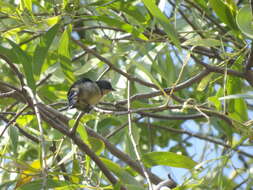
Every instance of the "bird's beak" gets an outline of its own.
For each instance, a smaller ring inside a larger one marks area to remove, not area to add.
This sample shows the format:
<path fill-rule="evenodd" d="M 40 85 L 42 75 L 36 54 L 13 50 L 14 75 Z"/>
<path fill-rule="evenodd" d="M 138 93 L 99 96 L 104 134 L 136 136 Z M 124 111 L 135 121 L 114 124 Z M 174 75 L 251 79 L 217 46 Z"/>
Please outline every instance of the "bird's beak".
<path fill-rule="evenodd" d="M 113 87 L 111 90 L 112 91 L 116 91 Z"/>

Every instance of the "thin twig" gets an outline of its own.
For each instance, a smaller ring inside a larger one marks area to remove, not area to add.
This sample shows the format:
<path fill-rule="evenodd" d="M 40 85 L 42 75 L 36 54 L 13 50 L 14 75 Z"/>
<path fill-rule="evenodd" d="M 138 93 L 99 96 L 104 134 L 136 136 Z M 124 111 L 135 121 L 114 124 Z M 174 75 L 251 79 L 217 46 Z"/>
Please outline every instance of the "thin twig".
<path fill-rule="evenodd" d="M 51 73 L 47 75 L 39 81 L 36 85 L 36 86 L 40 86 L 46 82 L 53 74 Z"/>
<path fill-rule="evenodd" d="M 110 72 L 111 67 L 109 65 L 101 74 L 98 78 L 97 81 L 101 79 L 109 70 Z"/>
<path fill-rule="evenodd" d="M 37 34 L 28 39 L 25 40 L 19 43 L 19 46 L 21 46 L 27 43 L 28 43 L 33 40 L 41 36 L 43 33 L 39 33 L 41 34 Z"/>
<path fill-rule="evenodd" d="M 14 86 L 8 83 L 6 83 L 2 81 L 0 81 L 0 85 L 2 85 L 12 89 L 18 92 L 22 93 L 22 91 Z"/>
<path fill-rule="evenodd" d="M 138 150 L 137 145 L 134 138 L 132 129 L 132 125 L 131 114 L 130 111 L 128 114 L 128 126 L 129 134 L 133 147 L 135 153 L 137 158 L 137 160 L 139 163 L 143 171 L 145 177 L 147 181 L 149 186 L 149 190 L 153 190 L 153 187 L 150 179 L 146 169 L 144 165 L 141 160 L 141 157 Z M 130 82 L 128 79 L 128 98 L 127 96 L 128 100 L 128 112 L 131 108 L 130 103 L 130 93 L 131 95 L 130 88 Z"/>
<path fill-rule="evenodd" d="M 118 28 L 107 26 L 85 26 L 83 27 L 76 27 L 72 29 L 75 31 L 81 31 L 90 30 L 99 29 L 103 30 L 101 29 L 113 30 L 117 32 L 126 32 L 123 30 Z"/>
<path fill-rule="evenodd" d="M 15 90 L 11 90 L 11 91 L 3 93 L 0 93 L 0 97 L 8 97 L 13 95 L 16 91 Z"/>
<path fill-rule="evenodd" d="M 96 164 L 100 169 L 106 177 L 112 184 L 116 184 L 117 183 L 117 179 L 115 178 L 97 155 L 90 149 L 88 145 L 83 142 L 78 136 L 73 136 L 68 129 L 68 121 L 69 119 L 65 116 L 63 114 L 61 118 L 65 117 L 65 119 L 57 120 L 56 118 L 59 116 L 55 115 L 54 115 L 56 111 L 54 112 L 52 112 L 52 108 L 50 108 L 42 104 L 39 104 L 39 108 L 41 112 L 41 115 L 44 121 L 45 121 L 49 124 L 54 128 L 64 134 L 68 136 L 79 148 L 81 150 L 87 154 Z M 120 186 L 122 190 L 125 189 L 124 186 Z"/>
<path fill-rule="evenodd" d="M 197 58 L 196 56 L 192 55 L 193 60 L 194 59 L 196 63 L 201 65 L 203 66 L 211 72 L 219 73 L 223 74 L 227 72 L 228 75 L 237 76 L 235 77 L 245 78 L 245 74 L 241 72 L 230 69 L 228 69 L 224 68 L 209 64 L 205 63 Z"/>
<path fill-rule="evenodd" d="M 157 86 L 153 84 L 140 79 L 136 77 L 134 77 L 123 71 L 118 68 L 107 59 L 106 58 L 102 56 L 94 50 L 91 49 L 86 46 L 81 42 L 72 38 L 72 42 L 73 41 L 82 48 L 82 49 L 98 58 L 100 60 L 107 64 L 111 69 L 122 75 L 128 79 L 128 80 L 137 82 L 148 87 L 154 88 L 157 89 L 159 88 Z"/>
<path fill-rule="evenodd" d="M 47 189 L 47 170 L 46 153 L 46 145 L 44 135 L 44 131 L 42 125 L 42 121 L 39 108 L 38 107 L 38 102 L 36 96 L 28 86 L 26 86 L 25 89 L 28 93 L 32 99 L 33 105 L 33 106 L 37 120 L 40 133 L 40 137 L 41 151 L 41 157 L 42 161 L 41 164 L 43 181 L 42 184 L 42 189 Z"/>
<path fill-rule="evenodd" d="M 9 59 L 10 58 L 8 58 L 4 55 L 0 54 L 0 58 L 4 60 L 10 67 L 13 72 L 18 76 L 21 86 L 22 87 L 24 87 L 25 86 L 24 77 L 21 72 L 20 72 L 16 66 L 16 65 L 13 64 Z"/>
<path fill-rule="evenodd" d="M 108 139 L 112 137 L 117 133 L 124 128 L 128 126 L 128 121 L 122 125 L 114 130 L 115 131 L 110 132 L 106 137 Z M 133 122 L 136 122 L 143 118 L 143 116 L 141 116 L 133 120 Z"/>
<path fill-rule="evenodd" d="M 32 141 L 36 143 L 39 143 L 39 139 L 36 138 L 38 137 L 35 137 L 32 135 L 28 133 L 24 130 L 16 123 L 14 126 L 17 128 L 18 128 L 19 132 Z M 3 116 L 0 115 L 0 118 L 4 121 L 8 123 L 11 121 L 9 120 Z"/>
<path fill-rule="evenodd" d="M 191 132 L 186 130 L 173 128 L 159 125 L 153 124 L 151 122 L 150 127 L 152 127 L 154 129 L 161 129 L 165 131 L 172 132 L 172 133 L 185 134 L 191 137 L 193 137 L 206 141 L 222 146 L 226 148 L 231 149 L 240 154 L 246 156 L 250 158 L 253 158 L 253 154 L 250 154 L 244 151 L 239 149 L 240 148 L 230 146 L 230 145 L 223 142 L 219 140 L 214 137 L 209 137 L 202 134 L 196 133 Z M 137 126 L 144 126 L 148 125 L 146 123 L 142 123 L 138 122 L 138 124 L 142 124 Z"/>
<path fill-rule="evenodd" d="M 168 179 L 165 180 L 161 182 L 157 185 L 156 186 L 154 190 L 162 190 L 163 187 L 175 188 L 177 185 L 177 183 L 172 179 L 170 175 L 168 175 Z"/>
<path fill-rule="evenodd" d="M 61 169 L 64 174 L 63 175 L 63 176 L 66 181 L 70 181 L 70 179 L 68 175 L 67 176 L 67 171 L 65 166 L 62 162 L 60 165 L 60 167 Z M 50 149 L 54 154 L 56 151 L 56 146 L 55 141 L 53 141 L 52 146 L 51 145 Z M 59 163 L 62 159 L 59 154 L 56 154 L 56 159 L 58 163 Z"/>
<path fill-rule="evenodd" d="M 81 119 L 84 114 L 85 113 L 81 111 L 81 113 L 80 111 L 75 121 L 74 125 L 70 131 L 71 136 L 72 135 L 76 135 L 76 131 L 78 127 L 79 123 Z"/>
<path fill-rule="evenodd" d="M 9 126 L 14 123 L 19 116 L 28 108 L 28 105 L 25 106 L 18 112 L 16 114 L 6 125 L 4 129 L 0 135 L 0 139 L 1 138 Z"/>
<path fill-rule="evenodd" d="M 172 88 L 173 87 L 165 88 L 164 90 L 168 95 L 171 91 L 173 88 L 173 92 L 175 92 L 183 89 L 190 86 L 194 83 L 198 82 L 199 81 L 210 73 L 210 71 L 206 70 L 204 70 L 197 74 L 193 77 L 177 85 Z M 130 101 L 136 100 L 139 99 L 143 99 L 155 97 L 163 94 L 161 90 L 153 92 L 137 94 L 130 97 Z M 122 105 L 127 103 L 127 100 L 122 100 L 115 103 L 117 106 L 117 104 Z"/>

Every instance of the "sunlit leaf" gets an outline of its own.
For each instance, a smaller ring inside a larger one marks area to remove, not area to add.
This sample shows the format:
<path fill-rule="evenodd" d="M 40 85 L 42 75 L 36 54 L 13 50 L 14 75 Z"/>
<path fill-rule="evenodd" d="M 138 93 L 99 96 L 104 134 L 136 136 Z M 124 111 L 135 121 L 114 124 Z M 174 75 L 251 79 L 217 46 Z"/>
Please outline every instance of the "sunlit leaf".
<path fill-rule="evenodd" d="M 25 8 L 31 12 L 32 10 L 32 0 L 21 0 L 21 2 L 23 9 Z"/>
<path fill-rule="evenodd" d="M 12 149 L 15 155 L 17 155 L 18 145 L 19 138 L 17 129 L 13 127 L 10 127 L 9 130 L 10 142 L 11 140 Z"/>
<path fill-rule="evenodd" d="M 92 137 L 89 137 L 88 139 L 89 143 L 91 146 L 92 151 L 96 153 L 98 155 L 100 155 L 104 149 L 105 147 L 105 146 L 102 140 Z"/>
<path fill-rule="evenodd" d="M 241 99 L 235 99 L 233 103 L 234 107 L 234 112 L 230 113 L 230 116 L 233 116 L 231 117 L 238 121 L 244 122 L 248 120 L 247 104 L 246 104 L 244 100 L 240 98 Z"/>
<path fill-rule="evenodd" d="M 17 63 L 18 61 L 18 59 L 15 53 L 11 49 L 0 46 L 0 52 L 1 54 L 6 56 L 10 61 L 15 62 Z"/>
<path fill-rule="evenodd" d="M 249 99 L 253 99 L 253 95 L 247 94 L 233 94 L 235 95 L 230 95 L 218 98 L 220 99 L 218 100 L 223 100 L 236 99 L 240 98 Z"/>
<path fill-rule="evenodd" d="M 240 9 L 236 17 L 236 21 L 239 28 L 242 32 L 244 34 L 248 37 L 251 38 L 253 38 L 253 28 L 252 19 L 253 21 L 252 11 L 251 7 L 249 6 L 250 5 L 246 6 Z"/>
<path fill-rule="evenodd" d="M 142 160 L 146 167 L 151 167 L 159 165 L 163 165 L 168 166 L 182 168 L 191 169 L 198 164 L 190 158 L 185 156 L 176 154 L 177 153 L 169 152 L 152 152 L 150 153 L 145 154 L 142 156 Z"/>
<path fill-rule="evenodd" d="M 74 83 L 72 82 L 76 79 L 75 78 L 73 74 L 73 71 L 71 61 L 70 49 L 70 45 L 71 35 L 72 27 L 73 26 L 69 25 L 68 26 L 63 33 L 60 40 L 59 49 L 58 51 L 59 55 L 59 61 L 62 68 L 63 74 L 64 72 L 65 77 L 69 83 Z"/>
<path fill-rule="evenodd" d="M 56 35 L 60 25 L 58 24 L 57 24 L 51 28 L 47 31 L 44 36 L 40 38 L 40 42 L 37 46 L 34 53 L 33 60 L 34 69 L 34 73 L 37 78 L 40 76 L 42 66 L 47 56 L 48 51 L 50 46 L 54 39 L 55 35 Z"/>
<path fill-rule="evenodd" d="M 32 64 L 31 59 L 26 53 L 26 52 L 21 49 L 17 44 L 10 40 L 8 40 L 8 41 L 13 48 L 13 50 L 16 55 L 16 56 L 22 65 L 24 70 L 26 79 L 29 87 L 34 91 L 35 91 L 36 85 L 35 87 L 35 82 L 33 74 L 33 68 Z"/>
<path fill-rule="evenodd" d="M 141 33 L 142 31 L 141 29 L 140 31 L 133 26 L 129 24 L 119 20 L 103 16 L 96 16 L 98 17 L 93 17 L 95 18 L 109 25 L 109 26 L 113 26 L 121 29 L 129 33 L 133 34 L 133 36 L 137 37 L 144 40 L 147 40 L 147 37 Z"/>
<path fill-rule="evenodd" d="M 50 17 L 46 19 L 45 18 L 46 23 L 50 26 L 52 26 L 56 24 L 60 21 L 61 17 L 62 16 L 52 16 L 54 17 Z"/>
<path fill-rule="evenodd" d="M 198 85 L 197 90 L 200 91 L 204 91 L 211 80 L 213 75 L 213 73 L 211 73 L 209 74 L 201 80 L 201 81 Z"/>
<path fill-rule="evenodd" d="M 63 187 L 67 188 L 68 187 L 70 188 L 71 187 L 71 183 L 67 181 L 63 181 L 50 179 L 47 179 L 46 182 L 47 188 L 52 188 Z M 37 180 L 35 180 L 31 182 L 24 185 L 23 185 L 16 190 L 23 190 L 40 189 L 44 189 L 42 188 L 43 186 L 43 180 L 41 179 Z"/>
<path fill-rule="evenodd" d="M 71 178 L 72 182 L 77 184 L 80 183 L 81 168 L 80 167 L 78 158 L 77 160 L 75 156 L 73 160 L 72 174 Z"/>
<path fill-rule="evenodd" d="M 188 45 L 197 46 L 210 47 L 214 47 L 221 46 L 221 42 L 219 40 L 213 39 L 202 39 L 198 37 L 199 38 L 192 38 L 184 42 L 182 45 Z"/>
<path fill-rule="evenodd" d="M 101 158 L 101 159 L 106 166 L 118 177 L 119 177 L 121 181 L 125 184 L 130 184 L 138 186 L 142 187 L 141 186 L 141 185 L 136 179 L 123 169 L 122 168 L 122 167 L 115 163 L 110 160 L 109 160 L 105 158 Z"/>
<path fill-rule="evenodd" d="M 30 184 L 28 183 L 34 178 L 32 177 L 36 177 L 36 173 L 38 176 L 41 168 L 40 161 L 41 160 L 36 160 L 29 165 L 26 165 L 30 167 L 23 171 L 22 170 L 22 174 L 21 174 L 19 179 L 16 185 L 16 188 L 21 187 L 26 184 Z"/>
<path fill-rule="evenodd" d="M 177 47 L 180 48 L 180 45 L 179 40 L 177 36 L 176 32 L 172 25 L 170 24 L 169 20 L 160 10 L 157 6 L 155 0 L 142 0 L 144 4 L 151 13 L 158 21 L 162 26 L 163 26 L 164 30 L 172 41 L 173 42 L 174 42 Z"/>
<path fill-rule="evenodd" d="M 149 78 L 149 80 L 150 80 L 155 84 L 161 89 L 163 89 L 160 84 L 154 77 L 150 72 L 143 64 L 136 62 L 135 61 L 135 66 L 141 71 L 145 73 Z"/>
<path fill-rule="evenodd" d="M 222 21 L 228 26 L 232 29 L 234 30 L 238 30 L 236 24 L 234 14 L 235 16 L 235 10 L 231 9 L 231 7 L 225 1 L 221 0 L 209 0 L 209 2 L 211 6 L 217 15 L 220 19 Z"/>

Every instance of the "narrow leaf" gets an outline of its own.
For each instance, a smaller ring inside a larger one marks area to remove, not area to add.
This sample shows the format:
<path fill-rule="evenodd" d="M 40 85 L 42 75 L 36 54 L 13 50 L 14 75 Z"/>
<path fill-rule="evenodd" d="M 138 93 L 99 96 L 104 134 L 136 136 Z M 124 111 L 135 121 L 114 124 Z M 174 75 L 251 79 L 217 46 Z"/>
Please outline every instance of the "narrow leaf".
<path fill-rule="evenodd" d="M 241 98 L 248 99 L 253 99 L 253 95 L 247 94 L 233 94 L 235 95 L 230 95 L 218 98 L 220 99 L 218 100 L 222 100 L 235 99 Z"/>
<path fill-rule="evenodd" d="M 179 49 L 180 47 L 180 43 L 178 38 L 176 34 L 176 32 L 174 28 L 170 23 L 168 18 L 163 14 L 157 6 L 155 0 L 143 0 L 144 5 L 145 5 L 150 12 L 158 21 L 161 24 L 168 36 Z"/>
<path fill-rule="evenodd" d="M 16 56 L 22 65 L 23 67 L 28 86 L 29 86 L 34 92 L 36 87 L 34 78 L 33 73 L 33 68 L 32 64 L 31 59 L 17 44 L 10 40 L 8 40 L 8 41 L 13 48 L 14 53 L 15 51 Z"/>
<path fill-rule="evenodd" d="M 100 155 L 104 149 L 105 147 L 105 146 L 102 140 L 92 137 L 90 137 L 89 138 L 88 137 L 89 143 L 91 146 L 92 151 L 96 153 L 98 155 Z"/>
<path fill-rule="evenodd" d="M 110 160 L 104 158 L 100 158 L 103 162 L 116 176 L 120 178 L 121 181 L 125 184 L 130 184 L 138 186 L 142 186 L 141 185 L 136 179 L 123 169 L 122 168 L 122 167 L 115 163 Z"/>
<path fill-rule="evenodd" d="M 210 47 L 214 47 L 221 46 L 221 42 L 219 40 L 208 38 L 210 39 L 202 39 L 198 37 L 196 38 L 192 38 L 184 42 L 182 45 L 188 45 L 197 46 Z M 225 45 L 224 43 L 223 45 Z"/>
<path fill-rule="evenodd" d="M 18 61 L 18 59 L 15 53 L 10 49 L 0 46 L 0 54 L 4 55 L 10 59 L 10 61 L 15 62 L 17 63 Z"/>
<path fill-rule="evenodd" d="M 235 20 L 234 15 L 233 9 L 229 7 L 227 3 L 224 2 L 226 1 L 220 0 L 209 0 L 209 2 L 211 6 L 215 12 L 222 22 L 223 22 L 232 29 L 234 30 L 238 30 Z"/>
<path fill-rule="evenodd" d="M 42 66 L 46 58 L 49 48 L 53 41 L 55 36 L 56 36 L 58 30 L 60 25 L 58 24 L 57 24 L 52 27 L 52 28 L 48 30 L 44 36 L 40 38 L 40 42 L 37 46 L 35 50 L 33 58 L 34 72 L 35 77 L 39 77 L 41 72 Z"/>
<path fill-rule="evenodd" d="M 174 167 L 182 168 L 191 169 L 197 165 L 197 163 L 188 157 L 181 155 L 176 154 L 171 152 L 152 152 L 143 155 L 142 160 L 144 164 L 146 167 L 150 167 L 158 165 L 164 165 Z"/>
<path fill-rule="evenodd" d="M 72 69 L 71 61 L 70 50 L 69 50 L 72 27 L 70 24 L 63 33 L 61 37 L 59 47 L 59 52 L 58 50 L 60 64 L 63 72 L 66 78 L 69 83 L 73 83 L 74 79 L 75 81 Z"/>
<path fill-rule="evenodd" d="M 160 84 L 154 77 L 150 72 L 143 64 L 136 62 L 134 63 L 137 68 L 141 71 L 145 73 L 151 81 L 155 84 L 162 90 L 163 90 L 163 89 Z"/>
<path fill-rule="evenodd" d="M 143 35 L 141 30 L 137 30 L 136 27 L 133 26 L 129 24 L 116 19 L 109 18 L 109 17 L 102 16 L 98 16 L 94 18 L 99 19 L 97 20 L 101 21 L 109 25 L 109 26 L 113 26 L 121 29 L 129 33 L 133 34 L 133 36 L 137 37 L 144 40 L 147 40 L 147 37 L 144 35 Z"/>
<path fill-rule="evenodd" d="M 32 12 L 32 0 L 22 0 L 21 2 L 23 7 L 21 8 L 25 8 L 31 12 Z"/>
<path fill-rule="evenodd" d="M 251 6 L 246 6 L 242 8 L 241 8 L 238 13 L 236 17 L 236 21 L 239 28 L 242 32 L 244 34 L 248 37 L 251 38 L 253 38 L 253 28 L 252 19 L 253 21 L 252 11 L 250 7 Z"/>
<path fill-rule="evenodd" d="M 214 73 L 211 73 L 209 74 L 203 78 L 199 84 L 198 85 L 197 90 L 200 91 L 204 91 L 212 78 L 213 74 Z"/>

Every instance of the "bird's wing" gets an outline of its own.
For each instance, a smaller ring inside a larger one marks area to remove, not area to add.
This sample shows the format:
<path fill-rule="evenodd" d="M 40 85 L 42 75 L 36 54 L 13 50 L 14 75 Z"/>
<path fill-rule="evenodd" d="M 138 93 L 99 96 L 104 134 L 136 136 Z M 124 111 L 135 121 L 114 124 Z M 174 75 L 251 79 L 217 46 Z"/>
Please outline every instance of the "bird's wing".
<path fill-rule="evenodd" d="M 69 90 L 68 95 L 69 108 L 73 108 L 77 102 L 78 98 L 78 94 L 79 92 L 78 88 L 73 87 Z"/>

